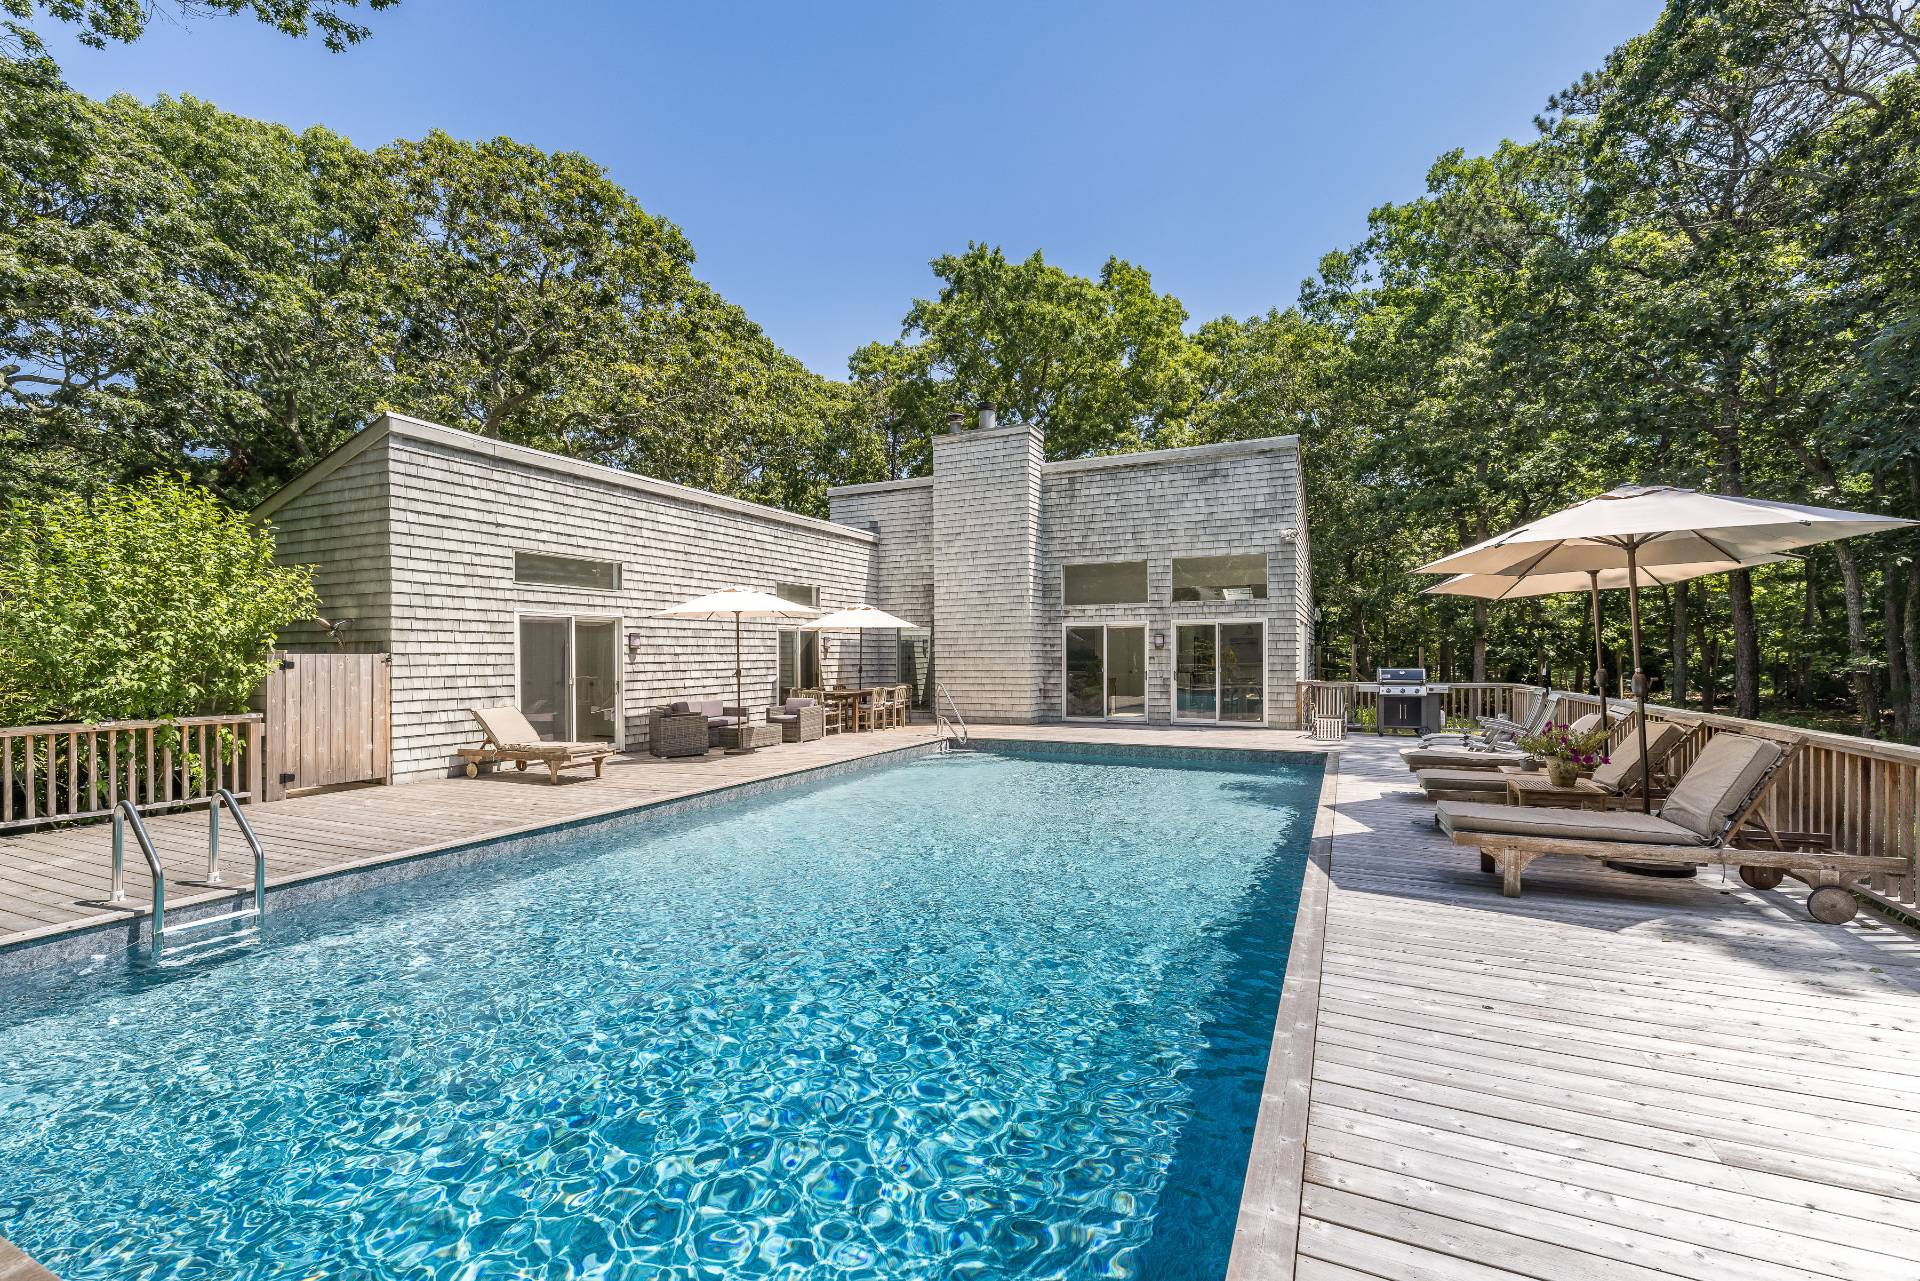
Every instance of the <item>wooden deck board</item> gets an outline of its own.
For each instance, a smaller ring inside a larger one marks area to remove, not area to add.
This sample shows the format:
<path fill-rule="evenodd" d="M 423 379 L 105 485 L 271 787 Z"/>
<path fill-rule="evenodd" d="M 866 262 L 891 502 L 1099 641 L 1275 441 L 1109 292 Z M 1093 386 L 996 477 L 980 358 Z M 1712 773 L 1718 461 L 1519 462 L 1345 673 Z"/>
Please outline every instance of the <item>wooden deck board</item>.
<path fill-rule="evenodd" d="M 1920 939 L 1868 916 L 1847 927 L 1819 927 L 1803 915 L 1804 888 L 1757 893 L 1709 868 L 1689 882 L 1634 878 L 1574 859 L 1536 862 L 1520 900 L 1503 899 L 1470 850 L 1447 843 L 1391 747 L 1361 737 L 1342 753 L 1297 1277 L 1626 1277 L 1911 1279 L 1920 1253 L 1919 1095 L 1911 1067 L 1920 1053 Z M 1457 1223 L 1501 1233 L 1484 1238 Z"/>

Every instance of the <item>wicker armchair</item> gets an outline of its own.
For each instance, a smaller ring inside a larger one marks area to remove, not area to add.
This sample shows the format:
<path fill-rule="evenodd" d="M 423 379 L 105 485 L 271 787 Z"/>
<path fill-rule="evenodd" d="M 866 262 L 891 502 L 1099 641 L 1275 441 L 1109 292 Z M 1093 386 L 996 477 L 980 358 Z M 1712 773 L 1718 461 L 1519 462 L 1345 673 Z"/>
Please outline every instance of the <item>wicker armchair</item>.
<path fill-rule="evenodd" d="M 696 756 L 704 756 L 709 748 L 709 727 L 706 715 L 700 712 L 676 712 L 664 706 L 651 709 L 649 720 L 649 749 L 652 755 L 665 758 Z"/>
<path fill-rule="evenodd" d="M 823 738 L 826 732 L 827 709 L 813 699 L 795 694 L 777 707 L 768 710 L 767 723 L 780 726 L 783 741 L 789 743 L 811 741 Z"/>

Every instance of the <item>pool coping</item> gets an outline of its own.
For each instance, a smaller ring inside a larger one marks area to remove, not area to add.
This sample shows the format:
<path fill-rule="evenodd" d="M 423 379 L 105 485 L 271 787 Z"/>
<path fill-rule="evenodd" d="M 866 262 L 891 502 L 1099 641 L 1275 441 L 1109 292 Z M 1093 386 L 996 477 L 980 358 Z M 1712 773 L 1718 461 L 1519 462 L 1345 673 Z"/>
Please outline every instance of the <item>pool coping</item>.
<path fill-rule="evenodd" d="M 1228 1281 L 1291 1281 L 1295 1275 L 1304 1175 L 1304 1162 L 1318 1019 L 1341 753 L 1324 752 L 1325 764 L 1276 1020 L 1226 1276 Z"/>

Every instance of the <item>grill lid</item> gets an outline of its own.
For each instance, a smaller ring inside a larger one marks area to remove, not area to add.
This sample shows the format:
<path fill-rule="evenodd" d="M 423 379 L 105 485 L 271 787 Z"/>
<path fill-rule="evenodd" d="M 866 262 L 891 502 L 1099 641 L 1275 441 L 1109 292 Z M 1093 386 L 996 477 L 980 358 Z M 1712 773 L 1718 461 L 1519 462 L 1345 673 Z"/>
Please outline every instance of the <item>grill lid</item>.
<path fill-rule="evenodd" d="M 1425 684 L 1426 672 L 1424 668 L 1414 667 L 1403 667 L 1399 668 L 1378 668 L 1376 680 L 1378 684 Z"/>

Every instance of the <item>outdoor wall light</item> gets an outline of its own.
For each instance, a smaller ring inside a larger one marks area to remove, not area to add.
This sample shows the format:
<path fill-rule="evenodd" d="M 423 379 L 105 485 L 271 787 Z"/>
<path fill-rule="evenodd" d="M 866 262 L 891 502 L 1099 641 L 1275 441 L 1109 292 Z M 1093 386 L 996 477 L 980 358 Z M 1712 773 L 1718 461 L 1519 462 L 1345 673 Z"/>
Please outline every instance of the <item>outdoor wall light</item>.
<path fill-rule="evenodd" d="M 642 649 L 642 633 L 630 631 L 626 633 L 625 639 L 628 657 L 632 659 L 638 659 Z"/>
<path fill-rule="evenodd" d="M 1165 648 L 1167 641 L 1167 635 L 1165 630 L 1157 629 L 1152 632 L 1151 640 L 1154 649 L 1160 650 Z"/>

